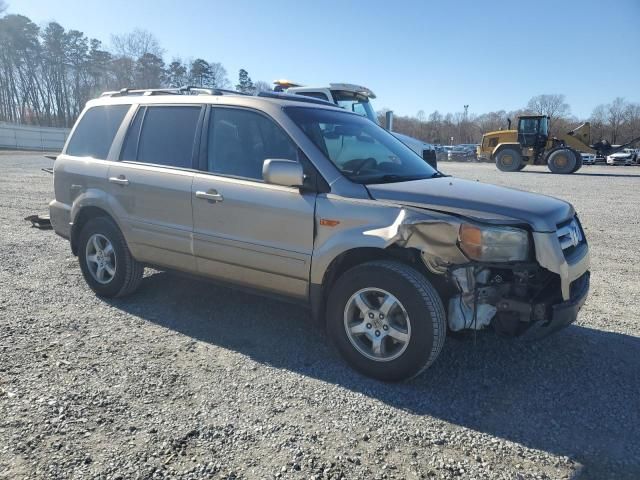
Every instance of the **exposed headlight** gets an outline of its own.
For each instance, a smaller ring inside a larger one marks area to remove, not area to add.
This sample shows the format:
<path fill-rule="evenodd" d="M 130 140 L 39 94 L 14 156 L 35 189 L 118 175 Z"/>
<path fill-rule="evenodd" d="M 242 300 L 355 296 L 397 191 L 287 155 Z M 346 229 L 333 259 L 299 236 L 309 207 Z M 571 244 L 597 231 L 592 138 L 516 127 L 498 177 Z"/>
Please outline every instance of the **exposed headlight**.
<path fill-rule="evenodd" d="M 529 236 L 526 231 L 518 228 L 481 226 L 470 224 L 462 224 L 460 228 L 458 241 L 461 249 L 468 258 L 479 261 L 490 262 L 502 262 L 523 261 L 528 258 L 529 250 Z"/>

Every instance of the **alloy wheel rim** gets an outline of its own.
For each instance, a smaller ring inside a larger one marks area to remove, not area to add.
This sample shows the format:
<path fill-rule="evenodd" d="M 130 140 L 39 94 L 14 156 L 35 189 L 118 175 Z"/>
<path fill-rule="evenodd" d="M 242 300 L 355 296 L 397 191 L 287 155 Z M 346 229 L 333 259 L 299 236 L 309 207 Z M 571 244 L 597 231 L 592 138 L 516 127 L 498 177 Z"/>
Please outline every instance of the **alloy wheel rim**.
<path fill-rule="evenodd" d="M 391 361 L 401 356 L 405 351 L 409 344 L 411 336 L 411 324 L 406 310 L 400 301 L 392 294 L 382 289 L 370 287 L 355 292 L 347 301 L 344 312 L 344 328 L 350 342 L 359 353 L 369 359 L 380 362 Z"/>
<path fill-rule="evenodd" d="M 108 238 L 101 234 L 96 233 L 91 236 L 86 244 L 85 257 L 88 270 L 94 280 L 101 284 L 107 284 L 112 281 L 116 273 L 116 254 L 112 244 Z"/>

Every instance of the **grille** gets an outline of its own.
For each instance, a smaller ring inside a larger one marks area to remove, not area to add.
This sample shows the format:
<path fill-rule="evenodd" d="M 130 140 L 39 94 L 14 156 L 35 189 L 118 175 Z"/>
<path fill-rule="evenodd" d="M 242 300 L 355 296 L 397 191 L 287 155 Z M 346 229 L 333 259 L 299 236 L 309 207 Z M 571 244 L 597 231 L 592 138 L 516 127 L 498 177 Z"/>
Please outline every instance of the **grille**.
<path fill-rule="evenodd" d="M 557 230 L 557 235 L 562 249 L 566 257 L 572 254 L 579 246 L 585 242 L 584 235 L 581 226 L 575 217 L 568 221 L 558 225 Z"/>

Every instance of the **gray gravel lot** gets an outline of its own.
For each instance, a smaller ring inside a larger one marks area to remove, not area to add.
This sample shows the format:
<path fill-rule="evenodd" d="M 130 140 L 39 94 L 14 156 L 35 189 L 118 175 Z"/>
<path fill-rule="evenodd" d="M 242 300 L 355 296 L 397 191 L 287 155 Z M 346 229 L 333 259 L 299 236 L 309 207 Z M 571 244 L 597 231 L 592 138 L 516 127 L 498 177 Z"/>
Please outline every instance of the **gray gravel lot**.
<path fill-rule="evenodd" d="M 573 202 L 581 216 L 592 250 L 592 292 L 577 324 L 537 344 L 500 339 L 489 333 L 462 339 L 448 339 L 441 357 L 423 376 L 404 384 L 382 384 L 357 375 L 344 364 L 303 308 L 162 272 L 148 271 L 138 294 L 110 302 L 95 297 L 85 284 L 67 242 L 48 231 L 33 230 L 22 218 L 31 213 L 44 213 L 52 194 L 52 177 L 39 169 L 52 163 L 37 154 L 0 153 L 0 478 L 334 478 L 605 479 L 640 478 L 640 255 L 640 168 L 593 166 L 570 176 L 554 176 L 537 167 L 515 174 L 498 173 L 491 164 L 441 164 L 446 173 L 559 196 Z"/>

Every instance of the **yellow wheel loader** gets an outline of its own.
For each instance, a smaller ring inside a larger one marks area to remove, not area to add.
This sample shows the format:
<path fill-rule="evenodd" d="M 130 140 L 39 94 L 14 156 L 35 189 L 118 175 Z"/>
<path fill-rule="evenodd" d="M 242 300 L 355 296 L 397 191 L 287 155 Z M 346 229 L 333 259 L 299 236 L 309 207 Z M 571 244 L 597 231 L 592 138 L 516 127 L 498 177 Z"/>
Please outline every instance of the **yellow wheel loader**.
<path fill-rule="evenodd" d="M 600 142 L 590 145 L 590 124 L 586 122 L 568 133 L 551 137 L 548 132 L 549 118 L 545 116 L 533 115 L 519 116 L 517 130 L 510 129 L 510 119 L 508 129 L 490 132 L 483 135 L 481 144 L 477 148 L 478 160 L 495 162 L 499 170 L 509 172 L 515 172 L 521 170 L 527 165 L 547 165 L 551 172 L 563 174 L 574 173 L 582 167 L 582 158 L 581 153 L 587 153 L 607 155 L 614 153 L 640 140 L 640 136 L 625 145 L 613 147 L 608 142 Z"/>

